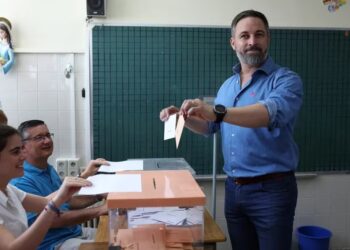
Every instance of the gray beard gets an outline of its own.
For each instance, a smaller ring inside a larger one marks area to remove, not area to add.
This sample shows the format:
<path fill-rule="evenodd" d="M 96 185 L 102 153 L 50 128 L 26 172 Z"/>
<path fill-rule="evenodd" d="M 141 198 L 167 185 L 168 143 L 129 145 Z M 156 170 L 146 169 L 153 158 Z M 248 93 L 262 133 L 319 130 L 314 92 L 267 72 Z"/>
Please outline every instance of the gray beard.
<path fill-rule="evenodd" d="M 254 55 L 243 54 L 239 52 L 236 52 L 236 54 L 240 62 L 248 65 L 255 66 L 260 66 L 265 60 L 267 56 L 267 52 L 263 53 L 254 54 Z"/>

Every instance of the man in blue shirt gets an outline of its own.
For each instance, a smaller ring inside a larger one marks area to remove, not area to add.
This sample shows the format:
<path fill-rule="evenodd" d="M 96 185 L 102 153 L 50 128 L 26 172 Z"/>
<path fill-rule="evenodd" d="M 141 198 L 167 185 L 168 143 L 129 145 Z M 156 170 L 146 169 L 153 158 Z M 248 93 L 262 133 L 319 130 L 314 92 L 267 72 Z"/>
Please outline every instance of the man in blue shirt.
<path fill-rule="evenodd" d="M 24 172 L 24 176 L 12 180 L 11 184 L 28 193 L 43 196 L 47 196 L 58 190 L 62 183 L 60 178 L 56 171 L 48 162 L 48 158 L 52 155 L 53 147 L 52 133 L 50 133 L 45 123 L 39 120 L 29 120 L 21 124 L 18 129 L 22 137 L 25 153 Z M 64 204 L 60 207 L 61 215 L 54 221 L 53 226 L 48 232 L 38 249 L 46 250 L 61 249 L 78 249 L 81 242 L 93 240 L 94 234 L 94 229 L 82 228 L 79 224 L 91 219 L 98 217 L 103 214 L 107 213 L 107 208 L 105 204 L 88 208 L 87 207 L 99 201 L 100 197 L 73 197 L 69 202 Z M 97 172 L 100 164 L 109 164 L 103 159 L 92 160 L 80 177 L 86 178 Z M 35 221 L 38 215 L 34 213 L 27 213 L 29 226 Z"/>
<path fill-rule="evenodd" d="M 297 166 L 299 158 L 298 149 L 292 135 L 296 119 L 302 104 L 302 83 L 300 77 L 295 73 L 274 63 L 267 53 L 270 40 L 269 26 L 266 18 L 262 13 L 252 10 L 247 10 L 238 14 L 232 21 L 230 43 L 238 58 L 240 63 L 233 68 L 233 75 L 224 82 L 217 94 L 214 107 L 209 105 L 198 99 L 185 100 L 180 109 L 173 106 L 163 109 L 160 113 L 160 119 L 165 122 L 171 114 L 178 112 L 186 119 L 185 126 L 194 132 L 206 135 L 221 131 L 222 145 L 224 160 L 224 170 L 227 175 L 225 186 L 225 214 L 232 247 L 236 250 L 287 250 L 291 248 L 291 243 L 295 210 L 297 198 L 297 187 L 294 172 Z"/>

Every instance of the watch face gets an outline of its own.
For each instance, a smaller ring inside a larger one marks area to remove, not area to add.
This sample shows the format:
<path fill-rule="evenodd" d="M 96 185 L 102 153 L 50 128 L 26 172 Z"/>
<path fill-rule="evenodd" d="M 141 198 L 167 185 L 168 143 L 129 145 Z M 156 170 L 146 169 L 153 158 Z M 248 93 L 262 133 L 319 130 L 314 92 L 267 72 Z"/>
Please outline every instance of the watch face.
<path fill-rule="evenodd" d="M 215 106 L 215 111 L 218 113 L 225 113 L 226 111 L 226 107 L 220 104 L 216 105 Z"/>
<path fill-rule="evenodd" d="M 221 105 L 222 104 L 218 104 L 214 106 L 213 110 L 216 116 L 215 124 L 216 123 L 221 123 L 223 121 L 224 117 L 225 116 L 227 111 L 225 106 Z"/>

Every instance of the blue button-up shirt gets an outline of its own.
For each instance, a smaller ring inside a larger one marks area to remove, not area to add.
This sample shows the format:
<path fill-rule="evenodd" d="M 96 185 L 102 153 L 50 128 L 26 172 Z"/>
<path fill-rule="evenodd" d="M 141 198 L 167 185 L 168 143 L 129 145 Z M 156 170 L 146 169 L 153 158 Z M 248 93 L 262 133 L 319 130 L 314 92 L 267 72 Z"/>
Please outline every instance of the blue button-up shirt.
<path fill-rule="evenodd" d="M 227 175 L 233 177 L 250 177 L 262 175 L 269 173 L 291 171 L 296 169 L 299 159 L 299 153 L 298 148 L 293 138 L 293 131 L 297 116 L 302 104 L 302 82 L 299 76 L 290 70 L 279 66 L 269 57 L 261 67 L 256 70 L 252 76 L 251 80 L 242 87 L 240 81 L 240 74 L 241 68 L 240 63 L 233 68 L 234 73 L 233 76 L 226 80 L 218 91 L 215 103 L 224 105 L 228 108 L 233 107 L 242 107 L 254 104 L 260 103 L 266 107 L 269 115 L 269 126 L 258 128 L 247 128 L 238 126 L 223 122 L 219 125 L 214 123 L 209 123 L 209 132 L 213 133 L 220 129 L 221 131 L 222 145 L 224 160 L 224 170 Z"/>
<path fill-rule="evenodd" d="M 12 180 L 11 184 L 24 191 L 33 194 L 41 196 L 46 196 L 58 190 L 62 183 L 55 169 L 50 165 L 44 170 L 36 167 L 25 161 L 23 166 L 24 168 L 24 176 Z M 68 239 L 76 237 L 81 235 L 82 232 L 80 224 L 75 226 L 72 226 L 60 228 L 51 228 L 46 235 L 39 247 L 38 250 L 53 250 L 55 246 L 64 241 Z M 27 213 L 28 223 L 30 226 L 34 222 L 37 217 L 37 213 Z M 66 203 L 60 207 L 60 211 L 65 211 L 69 210 L 69 205 Z"/>

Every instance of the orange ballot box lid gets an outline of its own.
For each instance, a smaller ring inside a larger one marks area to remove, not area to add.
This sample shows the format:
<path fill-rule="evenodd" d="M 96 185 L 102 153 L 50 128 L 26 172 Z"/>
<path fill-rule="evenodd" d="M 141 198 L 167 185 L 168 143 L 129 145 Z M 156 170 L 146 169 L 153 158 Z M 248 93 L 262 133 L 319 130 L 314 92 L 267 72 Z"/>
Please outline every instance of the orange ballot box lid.
<path fill-rule="evenodd" d="M 198 206 L 205 205 L 205 195 L 191 174 L 188 170 L 158 170 L 154 171 L 132 171 L 133 174 L 141 174 L 141 180 L 142 192 L 112 192 L 107 195 L 107 206 L 109 209 L 122 208 L 151 207 L 180 206 Z M 130 174 L 132 172 L 120 172 L 118 175 L 126 174 Z"/>

